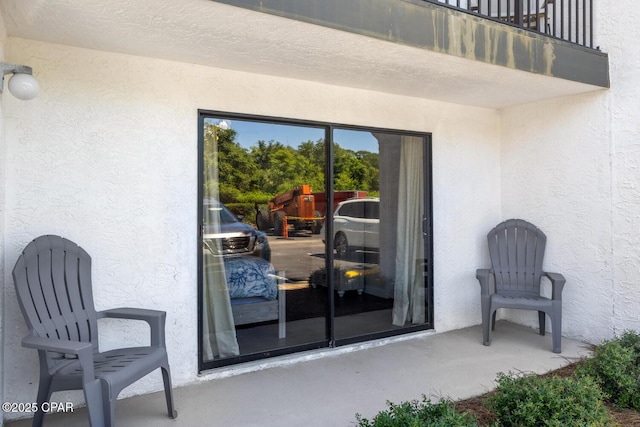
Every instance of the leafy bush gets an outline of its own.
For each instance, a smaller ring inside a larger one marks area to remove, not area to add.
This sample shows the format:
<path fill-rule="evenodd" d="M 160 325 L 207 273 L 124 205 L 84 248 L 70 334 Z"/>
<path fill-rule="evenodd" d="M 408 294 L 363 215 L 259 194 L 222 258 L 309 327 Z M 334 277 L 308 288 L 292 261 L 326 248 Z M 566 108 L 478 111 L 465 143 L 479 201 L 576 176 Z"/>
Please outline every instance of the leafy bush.
<path fill-rule="evenodd" d="M 600 386 L 608 401 L 619 407 L 640 410 L 640 368 L 638 363 L 640 355 L 640 337 L 637 333 L 627 332 L 620 337 L 605 341 L 596 348 L 592 357 L 588 358 L 576 370 L 575 375 L 581 378 L 590 377 Z"/>
<path fill-rule="evenodd" d="M 356 414 L 359 427 L 469 427 L 479 427 L 474 417 L 456 412 L 454 405 L 448 401 L 441 401 L 438 403 L 433 403 L 423 395 L 422 403 L 416 400 L 409 402 L 403 402 L 397 405 L 387 401 L 388 409 L 380 412 L 374 417 L 372 421 L 361 417 L 360 414 Z"/>
<path fill-rule="evenodd" d="M 603 395 L 599 388 L 591 378 L 587 377 L 576 379 L 554 377 L 542 378 L 536 375 L 520 376 L 499 374 L 497 381 L 498 385 L 494 394 L 488 398 L 488 405 L 494 412 L 500 425 L 509 426 L 531 427 L 548 426 L 567 427 L 576 426 L 610 426 L 611 422 L 607 411 L 602 401 Z"/>
<path fill-rule="evenodd" d="M 626 348 L 631 349 L 636 357 L 635 365 L 640 367 L 640 336 L 637 332 L 631 331 L 625 331 L 622 336 L 619 337 L 618 340 L 622 346 Z"/>

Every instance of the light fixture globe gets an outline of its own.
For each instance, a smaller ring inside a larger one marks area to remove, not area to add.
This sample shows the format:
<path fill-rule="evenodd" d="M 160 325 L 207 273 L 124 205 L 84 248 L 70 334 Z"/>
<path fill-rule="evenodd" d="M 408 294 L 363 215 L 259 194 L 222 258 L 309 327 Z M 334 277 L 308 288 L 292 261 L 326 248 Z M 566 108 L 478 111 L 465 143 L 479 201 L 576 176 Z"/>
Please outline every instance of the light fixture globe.
<path fill-rule="evenodd" d="M 23 100 L 30 100 L 36 97 L 39 92 L 39 85 L 36 79 L 30 74 L 16 73 L 9 79 L 8 86 L 9 91 L 17 98 Z"/>

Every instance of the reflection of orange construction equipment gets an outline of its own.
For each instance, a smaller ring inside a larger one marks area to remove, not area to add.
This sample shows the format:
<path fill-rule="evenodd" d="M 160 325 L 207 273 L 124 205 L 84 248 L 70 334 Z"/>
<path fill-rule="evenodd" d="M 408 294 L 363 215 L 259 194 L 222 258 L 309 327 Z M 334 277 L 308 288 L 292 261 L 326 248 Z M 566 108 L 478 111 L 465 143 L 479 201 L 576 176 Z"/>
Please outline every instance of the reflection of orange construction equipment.
<path fill-rule="evenodd" d="M 334 201 L 333 207 L 337 207 L 338 203 L 348 199 L 355 198 L 363 198 L 367 197 L 367 192 L 358 190 L 335 190 L 333 199 Z M 320 212 L 323 217 L 326 216 L 326 208 L 327 202 L 326 197 L 326 193 L 322 192 L 313 193 L 315 201 L 315 209 Z"/>
<path fill-rule="evenodd" d="M 267 203 L 269 209 L 261 210 L 256 204 L 256 223 L 259 230 L 265 231 L 273 227 L 275 235 L 282 236 L 288 231 L 288 225 L 293 225 L 296 230 L 310 229 L 314 235 L 320 232 L 322 221 L 322 217 L 319 211 L 316 210 L 314 196 L 311 192 L 311 186 L 306 184 L 298 186 L 291 190 L 277 195 Z"/>

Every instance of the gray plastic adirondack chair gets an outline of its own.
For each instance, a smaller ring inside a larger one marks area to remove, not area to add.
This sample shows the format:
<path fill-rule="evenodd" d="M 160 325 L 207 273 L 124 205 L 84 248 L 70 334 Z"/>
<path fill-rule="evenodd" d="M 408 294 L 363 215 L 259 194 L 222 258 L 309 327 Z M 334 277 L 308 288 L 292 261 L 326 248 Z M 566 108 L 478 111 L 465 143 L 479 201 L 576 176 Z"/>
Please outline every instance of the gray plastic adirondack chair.
<path fill-rule="evenodd" d="M 165 344 L 165 312 L 133 308 L 122 308 L 96 312 L 93 303 L 91 279 L 91 259 L 87 252 L 69 240 L 56 236 L 49 235 L 39 237 L 29 243 L 17 261 L 13 271 L 13 277 L 20 307 L 31 333 L 22 340 L 22 346 L 38 350 L 40 365 L 40 380 L 37 399 L 39 409 L 55 391 L 83 389 L 91 426 L 113 426 L 116 399 L 121 390 L 158 368 L 162 370 L 168 412 L 171 419 L 177 416 L 173 401 L 170 371 Z M 151 335 L 150 346 L 118 349 L 100 353 L 98 349 L 97 320 L 102 318 L 120 318 L 146 321 L 150 327 Z M 33 426 L 41 426 L 45 414 L 40 410 L 34 414 Z"/>
<path fill-rule="evenodd" d="M 491 342 L 491 330 L 495 329 L 496 311 L 500 308 L 538 310 L 540 335 L 545 335 L 545 314 L 550 316 L 552 326 L 553 352 L 561 353 L 561 345 L 562 291 L 565 283 L 564 275 L 556 273 L 542 272 L 542 266 L 546 241 L 546 235 L 531 223 L 518 219 L 511 219 L 499 224 L 488 233 L 487 237 L 492 267 L 488 269 L 478 269 L 476 275 L 481 287 L 481 302 L 483 333 L 483 343 L 488 346 Z M 551 299 L 541 296 L 540 287 L 543 275 L 551 281 L 552 289 Z M 491 294 L 490 283 L 490 276 L 494 276 L 495 292 Z"/>

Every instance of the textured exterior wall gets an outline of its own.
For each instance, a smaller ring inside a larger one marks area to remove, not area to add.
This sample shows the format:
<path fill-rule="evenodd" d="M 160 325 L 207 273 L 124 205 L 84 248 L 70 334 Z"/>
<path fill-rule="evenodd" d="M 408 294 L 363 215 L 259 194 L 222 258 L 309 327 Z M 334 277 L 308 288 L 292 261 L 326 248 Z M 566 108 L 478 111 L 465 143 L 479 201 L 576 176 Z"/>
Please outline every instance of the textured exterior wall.
<path fill-rule="evenodd" d="M 0 101 L 0 296 L 4 296 L 5 282 L 5 201 L 6 188 L 5 186 L 6 156 L 6 148 L 7 146 L 4 127 L 4 107 Z M 4 298 L 1 298 L 0 305 L 0 402 L 4 402 L 4 389 L 5 385 L 4 376 L 4 369 L 2 365 L 4 358 L 4 309 L 3 305 Z M 4 47 L 7 38 L 2 13 L 0 13 L 0 60 L 4 60 Z M 4 424 L 4 414 L 0 412 L 0 427 Z"/>
<path fill-rule="evenodd" d="M 479 292 L 473 272 L 486 256 L 479 232 L 500 218 L 499 115 L 494 111 L 304 82 L 15 39 L 10 39 L 7 54 L 12 61 L 31 65 L 41 85 L 41 94 L 26 107 L 6 98 L 7 151 L 5 185 L 7 192 L 5 264 L 12 267 L 20 251 L 32 238 L 45 233 L 62 234 L 83 246 L 93 257 L 94 296 L 98 310 L 125 305 L 147 307 L 168 311 L 167 338 L 169 355 L 175 386 L 197 381 L 197 285 L 196 280 L 197 108 L 429 132 L 433 132 L 436 328 L 439 332 L 479 323 Z M 11 287 L 7 287 L 3 304 L 6 311 L 5 401 L 30 401 L 37 391 L 36 353 L 20 348 L 20 341 L 27 332 Z M 132 342 L 138 333 L 147 338 L 141 325 L 111 321 L 99 339 L 105 348 Z M 125 390 L 124 396 L 161 389 L 159 373 Z M 81 401 L 77 393 L 68 398 Z"/>
<path fill-rule="evenodd" d="M 611 324 L 613 279 L 612 272 L 611 176 L 610 153 L 610 117 L 602 111 L 607 111 L 608 95 L 604 93 L 563 98 L 505 110 L 502 116 L 502 187 L 503 219 L 518 217 L 531 221 L 543 230 L 547 236 L 547 248 L 544 263 L 544 270 L 563 273 L 567 280 L 563 296 L 563 334 L 594 343 L 610 335 Z M 532 325 L 537 325 L 537 314 L 533 312 L 514 311 L 508 318 Z"/>
<path fill-rule="evenodd" d="M 554 100 L 505 110 L 502 117 L 503 140 L 502 171 L 504 217 L 519 216 L 529 217 L 547 232 L 549 248 L 544 267 L 564 273 L 568 277 L 564 298 L 563 333 L 595 343 L 629 329 L 640 329 L 640 214 L 640 141 L 640 105 L 637 101 L 640 94 L 640 46 L 629 42 L 630 35 L 637 35 L 640 13 L 633 1 L 599 0 L 596 4 L 598 45 L 609 54 L 611 65 L 611 90 L 602 93 Z M 513 313 L 510 317 L 534 325 L 534 318 Z M 613 10 L 625 10 L 624 15 L 614 14 Z"/>
<path fill-rule="evenodd" d="M 607 15 L 600 23 L 600 30 L 606 37 L 601 43 L 611 54 L 611 77 L 616 89 L 612 91 L 608 113 L 611 117 L 611 154 L 613 199 L 612 204 L 612 232 L 614 292 L 613 329 L 617 334 L 627 329 L 640 330 L 640 141 L 640 104 L 638 100 L 640 96 L 640 46 L 632 40 L 637 40 L 639 33 L 637 24 L 640 16 L 636 1 L 628 0 L 616 1 L 611 0 L 601 1 L 601 11 L 617 9 L 626 11 L 623 16 Z"/>

